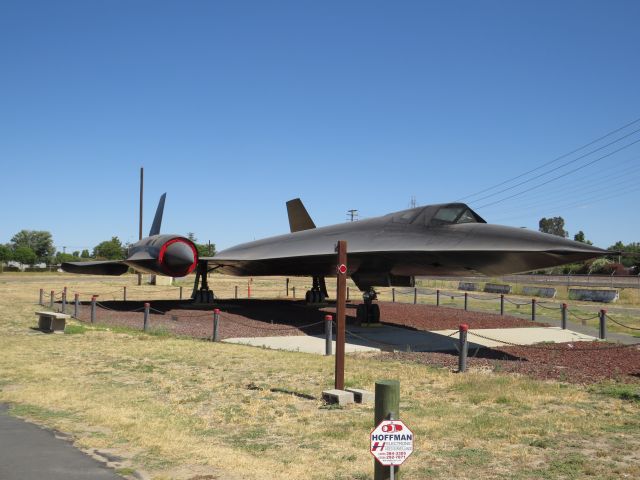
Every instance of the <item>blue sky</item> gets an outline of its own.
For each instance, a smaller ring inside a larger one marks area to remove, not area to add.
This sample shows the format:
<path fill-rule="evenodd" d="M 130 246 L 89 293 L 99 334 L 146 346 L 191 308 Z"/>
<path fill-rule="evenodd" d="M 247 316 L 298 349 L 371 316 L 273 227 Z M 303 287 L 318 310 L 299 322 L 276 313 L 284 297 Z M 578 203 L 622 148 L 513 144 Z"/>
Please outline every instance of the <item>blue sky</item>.
<path fill-rule="evenodd" d="M 7 242 L 20 228 L 50 230 L 59 249 L 88 249 L 116 234 L 124 241 L 136 241 L 139 167 L 145 167 L 145 228 L 147 232 L 160 193 L 168 192 L 163 231 L 178 233 L 194 232 L 200 241 L 216 243 L 219 248 L 288 231 L 284 201 L 300 196 L 319 226 L 345 221 L 347 209 L 358 209 L 362 218 L 407 208 L 413 195 L 419 205 L 457 200 L 530 170 L 640 117 L 639 3 L 634 1 L 454 1 L 448 2 L 406 1 L 233 1 L 3 1 L 0 5 L 0 159 L 2 163 L 0 242 Z M 599 246 L 639 240 L 640 142 L 532 191 L 478 210 L 489 222 L 536 228 L 540 217 L 562 215 L 572 236 L 580 228 Z M 639 139 L 640 133 L 542 178 L 485 200 L 468 199 L 474 208 L 520 191 Z M 619 133 L 618 137 L 640 128 L 638 122 Z"/>

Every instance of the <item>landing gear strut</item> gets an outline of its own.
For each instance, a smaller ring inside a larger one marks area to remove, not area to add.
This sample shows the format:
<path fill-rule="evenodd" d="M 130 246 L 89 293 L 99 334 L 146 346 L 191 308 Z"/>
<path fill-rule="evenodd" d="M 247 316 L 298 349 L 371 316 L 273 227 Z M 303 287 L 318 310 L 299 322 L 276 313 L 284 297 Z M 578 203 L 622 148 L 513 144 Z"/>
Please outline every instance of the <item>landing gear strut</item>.
<path fill-rule="evenodd" d="M 324 277 L 313 277 L 313 284 L 312 289 L 307 291 L 305 297 L 306 303 L 311 304 L 315 304 L 324 303 L 328 296 Z"/>
<path fill-rule="evenodd" d="M 372 289 L 363 292 L 363 304 L 358 305 L 356 312 L 356 320 L 358 324 L 366 323 L 368 324 L 375 323 L 379 323 L 380 319 L 380 312 L 379 305 L 372 302 L 377 299 L 377 293 Z"/>
<path fill-rule="evenodd" d="M 192 296 L 194 303 L 203 304 L 210 304 L 214 303 L 215 296 L 208 286 L 208 274 L 210 270 L 206 269 L 208 265 L 206 261 L 199 261 L 197 267 L 196 274 Z"/>

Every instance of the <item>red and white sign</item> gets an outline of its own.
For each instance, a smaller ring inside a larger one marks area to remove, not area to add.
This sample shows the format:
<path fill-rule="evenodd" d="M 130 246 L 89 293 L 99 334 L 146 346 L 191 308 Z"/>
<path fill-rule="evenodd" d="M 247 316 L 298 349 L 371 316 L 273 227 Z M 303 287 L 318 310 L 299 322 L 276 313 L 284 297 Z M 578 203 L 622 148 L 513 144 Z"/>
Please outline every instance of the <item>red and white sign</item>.
<path fill-rule="evenodd" d="M 385 466 L 400 465 L 404 462 L 413 451 L 414 439 L 413 433 L 401 420 L 384 420 L 370 433 L 370 452 L 377 460 L 381 464 Z"/>
<path fill-rule="evenodd" d="M 340 264 L 337 269 L 338 273 L 341 274 L 346 274 L 347 270 L 347 268 L 345 264 Z"/>

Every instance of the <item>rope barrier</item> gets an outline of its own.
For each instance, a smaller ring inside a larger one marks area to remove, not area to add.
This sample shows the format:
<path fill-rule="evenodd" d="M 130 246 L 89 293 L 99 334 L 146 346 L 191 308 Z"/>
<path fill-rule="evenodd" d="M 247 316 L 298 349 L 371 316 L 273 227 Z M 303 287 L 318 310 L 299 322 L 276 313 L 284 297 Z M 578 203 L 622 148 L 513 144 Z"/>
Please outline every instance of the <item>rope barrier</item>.
<path fill-rule="evenodd" d="M 511 303 L 512 304 L 521 306 L 524 305 L 528 305 L 532 303 L 531 301 L 525 302 L 520 303 L 522 302 L 513 301 L 509 299 L 506 297 L 504 297 L 505 302 Z"/>
<path fill-rule="evenodd" d="M 609 321 L 610 320 L 616 324 L 625 328 L 636 331 L 640 331 L 640 328 L 632 327 L 629 326 L 617 321 L 607 314 L 606 317 Z"/>
<path fill-rule="evenodd" d="M 132 313 L 139 312 L 144 310 L 144 306 L 136 309 L 130 310 L 120 310 L 111 308 L 106 306 L 99 302 L 96 302 L 96 306 L 97 306 L 105 310 L 110 311 L 122 313 Z"/>
<path fill-rule="evenodd" d="M 579 320 L 583 321 L 587 321 L 599 318 L 599 315 L 597 315 L 590 317 L 584 317 L 584 318 L 577 315 L 570 310 L 568 310 L 569 315 Z"/>
<path fill-rule="evenodd" d="M 257 326 L 249 325 L 237 319 L 233 319 L 221 313 L 220 316 L 222 318 L 249 328 L 257 330 L 282 331 L 293 330 L 297 330 L 307 328 L 324 323 L 324 320 L 300 326 L 273 327 L 263 326 Z"/>
<path fill-rule="evenodd" d="M 561 305 L 556 305 L 552 307 L 549 307 L 544 305 L 539 302 L 537 302 L 537 306 L 538 306 L 544 309 L 549 310 L 558 310 Z"/>

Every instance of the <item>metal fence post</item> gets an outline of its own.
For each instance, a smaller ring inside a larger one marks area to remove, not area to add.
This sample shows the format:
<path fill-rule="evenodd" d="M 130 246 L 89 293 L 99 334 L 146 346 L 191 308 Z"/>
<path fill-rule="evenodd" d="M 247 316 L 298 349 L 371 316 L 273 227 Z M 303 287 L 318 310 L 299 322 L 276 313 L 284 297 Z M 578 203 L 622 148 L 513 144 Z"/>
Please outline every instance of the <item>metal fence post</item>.
<path fill-rule="evenodd" d="M 179 299 L 182 300 L 183 298 L 183 286 L 180 286 L 179 289 Z"/>
<path fill-rule="evenodd" d="M 532 298 L 531 305 L 531 320 L 534 321 L 536 320 L 536 299 L 534 298 Z"/>
<path fill-rule="evenodd" d="M 44 291 L 42 288 L 40 288 L 39 293 L 39 305 L 43 305 Z"/>
<path fill-rule="evenodd" d="M 467 311 L 468 309 L 468 294 L 466 291 L 464 294 L 464 310 Z"/>
<path fill-rule="evenodd" d="M 247 284 L 247 298 L 251 299 L 251 286 L 249 282 Z"/>
<path fill-rule="evenodd" d="M 417 288 L 414 287 L 414 298 L 413 303 L 416 304 L 417 304 Z"/>
<path fill-rule="evenodd" d="M 438 288 L 436 291 L 436 306 L 440 306 L 440 291 Z"/>
<path fill-rule="evenodd" d="M 332 315 L 325 315 L 325 356 L 332 356 L 333 344 L 332 324 L 333 320 Z"/>
<path fill-rule="evenodd" d="M 296 288 L 294 285 L 292 288 L 292 298 L 295 299 L 296 297 Z"/>
<path fill-rule="evenodd" d="M 395 288 L 392 288 L 392 302 L 395 303 Z"/>
<path fill-rule="evenodd" d="M 286 278 L 286 297 L 289 297 L 289 287 L 290 279 L 288 278 Z"/>
<path fill-rule="evenodd" d="M 505 297 L 504 299 L 504 294 L 500 294 L 500 315 L 504 315 L 504 303 Z"/>
<path fill-rule="evenodd" d="M 55 292 L 52 290 L 50 293 L 50 305 L 49 305 L 52 310 L 54 306 L 55 295 Z"/>
<path fill-rule="evenodd" d="M 467 364 L 468 344 L 467 340 L 468 328 L 469 328 L 467 324 L 461 324 L 459 327 L 459 373 L 465 372 L 467 368 Z"/>
<path fill-rule="evenodd" d="M 150 308 L 150 304 L 148 303 L 144 303 L 144 309 L 143 326 L 143 330 L 146 332 L 148 328 L 148 320 Z"/>
<path fill-rule="evenodd" d="M 605 340 L 607 336 L 606 316 L 606 312 L 608 312 L 604 309 L 601 309 L 599 313 L 599 337 L 601 340 Z"/>
<path fill-rule="evenodd" d="M 77 319 L 78 319 L 79 301 L 79 295 L 80 294 L 76 293 L 74 295 L 74 313 L 73 317 Z"/>
<path fill-rule="evenodd" d="M 213 319 L 213 328 L 212 341 L 214 342 L 218 342 L 219 340 L 219 336 L 218 332 L 219 326 L 219 322 L 220 310 L 218 309 L 214 309 L 213 314 L 214 312 Z"/>
<path fill-rule="evenodd" d="M 561 307 L 561 328 L 566 330 L 567 326 L 567 304 L 563 303 Z"/>
<path fill-rule="evenodd" d="M 123 301 L 127 302 L 127 287 L 125 286 L 123 286 Z"/>
<path fill-rule="evenodd" d="M 90 319 L 91 323 L 95 323 L 96 317 L 96 297 L 97 296 L 93 295 L 91 301 L 91 314 Z"/>
<path fill-rule="evenodd" d="M 238 299 L 238 287 L 236 284 L 235 289 L 235 294 L 234 298 L 237 299 Z"/>
<path fill-rule="evenodd" d="M 66 286 L 62 293 L 61 312 L 61 313 L 66 314 Z"/>

